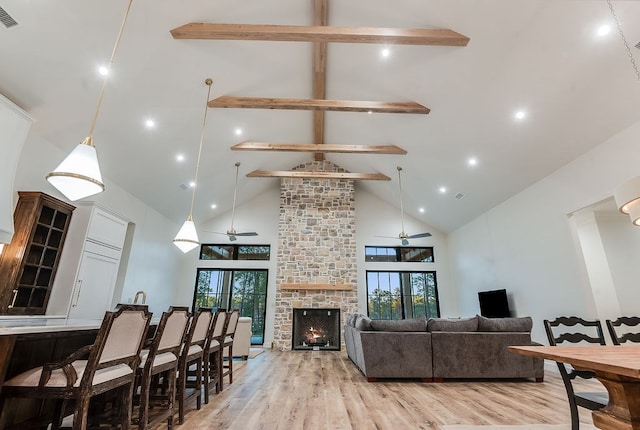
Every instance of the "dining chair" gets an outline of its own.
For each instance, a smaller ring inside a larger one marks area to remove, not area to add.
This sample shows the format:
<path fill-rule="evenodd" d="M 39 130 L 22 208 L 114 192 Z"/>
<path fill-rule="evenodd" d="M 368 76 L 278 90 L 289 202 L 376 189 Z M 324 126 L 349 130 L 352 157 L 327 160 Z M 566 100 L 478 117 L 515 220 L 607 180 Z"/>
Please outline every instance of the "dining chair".
<path fill-rule="evenodd" d="M 138 413 L 137 420 L 139 429 L 143 430 L 166 419 L 168 428 L 173 429 L 175 396 L 176 390 L 176 376 L 178 368 L 178 359 L 190 316 L 188 307 L 172 307 L 162 314 L 154 335 L 147 349 L 141 350 L 141 361 L 137 371 L 136 386 L 134 392 L 138 400 Z M 166 379 L 161 392 L 154 388 L 153 379 L 161 376 Z M 154 416 L 150 418 L 150 406 L 159 402 L 159 407 L 154 409 Z"/>
<path fill-rule="evenodd" d="M 605 322 L 614 345 L 620 345 L 627 342 L 638 343 L 640 342 L 640 317 L 634 317 L 622 316 L 613 321 L 608 318 Z"/>
<path fill-rule="evenodd" d="M 146 305 L 117 305 L 116 310 L 106 312 L 97 334 L 95 342 L 76 351 L 60 362 L 47 364 L 24 372 L 4 382 L 0 398 L 3 407 L 6 400 L 12 398 L 28 398 L 54 401 L 56 407 L 53 417 L 41 417 L 45 428 L 49 422 L 52 430 L 59 429 L 67 410 L 73 410 L 73 430 L 86 430 L 89 420 L 96 421 L 102 417 L 89 413 L 90 401 L 96 396 L 116 389 L 120 391 L 115 398 L 120 406 L 112 409 L 118 416 L 108 418 L 109 422 L 117 421 L 121 429 L 127 430 L 130 426 L 133 389 L 135 373 L 140 361 L 140 351 L 145 340 L 151 317 Z M 19 423 L 15 428 L 30 428 L 28 423 Z"/>
<path fill-rule="evenodd" d="M 552 321 L 544 320 L 544 325 L 550 346 L 555 346 L 566 342 L 574 344 L 584 342 L 594 344 L 606 345 L 600 320 L 586 320 L 571 315 L 571 317 L 559 317 Z M 579 430 L 580 424 L 577 406 L 592 410 L 600 409 L 608 404 L 608 395 L 607 391 L 589 392 L 578 392 L 574 390 L 573 382 L 576 378 L 589 379 L 595 377 L 592 371 L 579 371 L 567 364 L 560 362 L 556 362 L 567 394 L 570 410 L 572 430 Z"/>
<path fill-rule="evenodd" d="M 224 377 L 228 375 L 229 377 L 229 384 L 232 384 L 233 380 L 233 345 L 235 333 L 239 318 L 239 309 L 234 309 L 229 313 L 226 331 L 221 349 L 222 349 L 223 355 L 227 355 L 228 359 L 225 365 L 223 360 L 222 372 L 220 376 L 220 390 L 222 390 L 224 383 Z"/>
<path fill-rule="evenodd" d="M 195 398 L 196 407 L 197 411 L 201 408 L 202 394 L 203 354 L 213 315 L 211 308 L 200 308 L 194 312 L 190 322 L 190 326 L 182 346 L 178 367 L 177 393 L 178 401 L 178 423 L 182 424 L 184 420 L 186 404 Z M 189 378 L 189 374 L 191 366 L 195 367 L 192 369 L 193 378 Z M 194 389 L 191 393 L 186 392 L 189 389 Z"/>

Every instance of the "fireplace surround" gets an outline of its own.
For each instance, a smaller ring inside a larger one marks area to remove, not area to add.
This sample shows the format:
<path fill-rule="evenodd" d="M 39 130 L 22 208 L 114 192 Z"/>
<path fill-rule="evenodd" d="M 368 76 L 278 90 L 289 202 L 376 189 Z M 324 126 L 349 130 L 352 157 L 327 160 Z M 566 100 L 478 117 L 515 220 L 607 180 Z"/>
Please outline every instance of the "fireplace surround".
<path fill-rule="evenodd" d="M 340 350 L 341 346 L 340 331 L 340 309 L 304 308 L 293 308 L 293 317 L 292 350 Z"/>

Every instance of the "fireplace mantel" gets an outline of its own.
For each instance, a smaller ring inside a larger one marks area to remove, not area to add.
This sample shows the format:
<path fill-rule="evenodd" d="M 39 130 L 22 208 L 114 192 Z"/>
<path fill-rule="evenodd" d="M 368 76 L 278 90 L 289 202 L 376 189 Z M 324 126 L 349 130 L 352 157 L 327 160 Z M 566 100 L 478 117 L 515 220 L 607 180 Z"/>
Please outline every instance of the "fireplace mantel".
<path fill-rule="evenodd" d="M 350 284 L 326 284 L 304 283 L 284 283 L 279 286 L 283 290 L 322 290 L 345 291 L 349 291 L 353 290 L 353 286 Z"/>

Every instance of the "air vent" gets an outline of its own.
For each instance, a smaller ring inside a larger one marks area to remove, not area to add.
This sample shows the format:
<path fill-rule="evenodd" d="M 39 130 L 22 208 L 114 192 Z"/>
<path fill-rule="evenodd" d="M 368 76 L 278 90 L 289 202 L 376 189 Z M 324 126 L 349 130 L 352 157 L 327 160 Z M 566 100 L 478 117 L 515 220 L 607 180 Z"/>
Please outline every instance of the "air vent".
<path fill-rule="evenodd" d="M 188 188 L 189 187 L 185 184 L 183 183 L 179 185 L 179 188 L 184 191 L 186 191 Z"/>
<path fill-rule="evenodd" d="M 635 46 L 634 44 L 635 48 L 640 49 L 640 42 L 636 43 Z"/>
<path fill-rule="evenodd" d="M 463 198 L 464 198 L 465 195 L 463 193 L 459 192 L 454 196 L 454 198 L 459 200 Z"/>
<path fill-rule="evenodd" d="M 4 26 L 4 27 L 8 29 L 18 24 L 1 6 L 0 9 L 0 21 Z"/>

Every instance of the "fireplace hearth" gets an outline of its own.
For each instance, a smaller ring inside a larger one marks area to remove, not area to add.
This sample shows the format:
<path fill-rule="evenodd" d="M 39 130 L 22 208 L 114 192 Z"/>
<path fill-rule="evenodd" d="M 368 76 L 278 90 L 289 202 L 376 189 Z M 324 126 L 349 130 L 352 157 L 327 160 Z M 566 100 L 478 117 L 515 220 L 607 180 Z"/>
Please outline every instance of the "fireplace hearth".
<path fill-rule="evenodd" d="M 292 350 L 340 350 L 341 346 L 340 341 L 340 309 L 298 308 L 293 310 Z"/>

